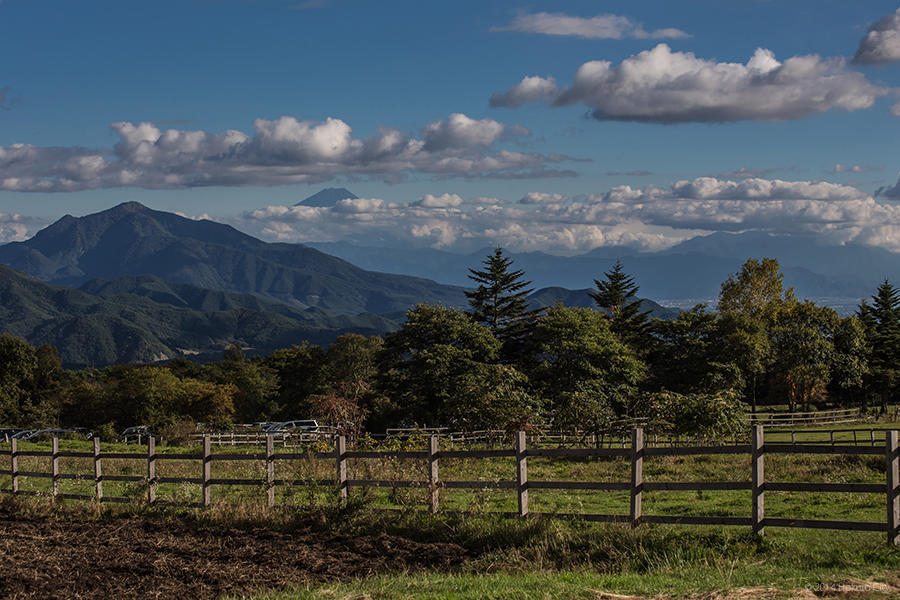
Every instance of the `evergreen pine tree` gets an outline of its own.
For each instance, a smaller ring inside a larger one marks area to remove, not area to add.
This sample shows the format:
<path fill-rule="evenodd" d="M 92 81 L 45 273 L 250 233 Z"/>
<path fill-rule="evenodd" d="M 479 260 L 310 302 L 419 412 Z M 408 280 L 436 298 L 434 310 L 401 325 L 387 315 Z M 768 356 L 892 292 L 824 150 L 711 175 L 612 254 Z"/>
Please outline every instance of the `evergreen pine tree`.
<path fill-rule="evenodd" d="M 527 287 L 532 283 L 522 279 L 524 272 L 520 270 L 510 270 L 513 262 L 511 258 L 504 256 L 502 248 L 498 247 L 483 262 L 484 270 L 469 269 L 468 277 L 479 285 L 474 290 L 465 292 L 470 304 L 470 314 L 474 320 L 487 326 L 497 338 L 507 346 L 520 340 L 524 326 L 535 311 L 529 310 L 526 297 L 533 290 Z"/>
<path fill-rule="evenodd" d="M 636 295 L 639 289 L 630 275 L 626 274 L 621 261 L 617 260 L 612 269 L 604 273 L 604 280 L 594 280 L 597 290 L 590 295 L 609 321 L 611 329 L 621 340 L 636 350 L 646 350 L 645 343 L 647 339 L 649 325 L 648 320 L 649 311 L 640 311 L 641 304 Z"/>
<path fill-rule="evenodd" d="M 857 314 L 865 329 L 869 342 L 871 353 L 869 359 L 872 386 L 881 397 L 882 404 L 885 408 L 888 401 L 897 395 L 900 361 L 900 292 L 886 278 L 871 298 L 872 304 L 862 301 Z"/>

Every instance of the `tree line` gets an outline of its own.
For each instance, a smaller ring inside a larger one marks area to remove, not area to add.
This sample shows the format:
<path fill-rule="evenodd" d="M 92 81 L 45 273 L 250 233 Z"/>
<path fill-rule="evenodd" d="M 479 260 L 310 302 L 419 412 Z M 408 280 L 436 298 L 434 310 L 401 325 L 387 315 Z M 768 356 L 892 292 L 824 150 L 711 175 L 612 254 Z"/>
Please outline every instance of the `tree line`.
<path fill-rule="evenodd" d="M 711 437 L 733 434 L 745 425 L 744 413 L 764 405 L 786 405 L 791 410 L 820 408 L 827 404 L 885 409 L 900 392 L 900 293 L 886 279 L 852 317 L 840 317 L 833 309 L 798 299 L 784 283 L 777 260 L 750 259 L 721 285 L 716 312 L 700 304 L 671 320 L 651 319 L 638 298 L 639 287 L 619 262 L 594 282 L 594 308 L 551 307 L 534 311 L 525 299 L 531 290 L 523 272 L 498 248 L 468 274 L 476 286 L 468 293 L 468 311 L 425 303 L 410 308 L 400 329 L 383 337 L 345 334 L 326 348 L 305 344 L 249 358 L 236 345 L 227 349 L 221 361 L 200 365 L 181 358 L 162 364 L 64 370 L 53 346 L 33 347 L 19 337 L 0 335 L 0 425 L 24 427 L 85 426 L 108 438 L 124 427 L 141 424 L 169 436 L 200 421 L 210 428 L 226 429 L 237 423 L 312 418 L 353 431 L 378 431 L 397 426 L 445 426 L 460 430 L 544 428 L 604 431 L 629 420 L 641 419 L 662 430 Z"/>

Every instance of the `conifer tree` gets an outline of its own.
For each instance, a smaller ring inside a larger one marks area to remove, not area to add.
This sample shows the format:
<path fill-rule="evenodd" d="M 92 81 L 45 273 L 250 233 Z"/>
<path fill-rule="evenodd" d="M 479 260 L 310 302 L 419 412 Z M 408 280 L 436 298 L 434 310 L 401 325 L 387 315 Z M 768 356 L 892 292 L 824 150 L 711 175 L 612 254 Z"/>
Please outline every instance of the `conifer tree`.
<path fill-rule="evenodd" d="M 511 270 L 512 259 L 503 255 L 502 247 L 498 247 L 483 262 L 484 270 L 469 269 L 469 278 L 479 285 L 473 290 L 465 292 L 470 304 L 470 314 L 474 320 L 487 326 L 498 339 L 506 345 L 516 342 L 521 337 L 523 326 L 535 311 L 529 310 L 526 297 L 533 291 L 528 287 L 532 282 L 523 280 L 524 271 L 520 270 Z"/>
<path fill-rule="evenodd" d="M 649 311 L 641 311 L 640 299 L 636 295 L 639 289 L 632 276 L 626 274 L 621 261 L 617 260 L 612 269 L 604 273 L 604 280 L 594 280 L 597 291 L 589 293 L 610 323 L 611 330 L 624 342 L 636 350 L 646 350 L 645 346 L 649 326 L 648 319 Z"/>
<path fill-rule="evenodd" d="M 871 352 L 869 359 L 872 387 L 880 394 L 883 408 L 896 395 L 900 368 L 900 292 L 886 278 L 871 299 L 872 305 L 862 301 L 857 314 L 865 329 Z"/>

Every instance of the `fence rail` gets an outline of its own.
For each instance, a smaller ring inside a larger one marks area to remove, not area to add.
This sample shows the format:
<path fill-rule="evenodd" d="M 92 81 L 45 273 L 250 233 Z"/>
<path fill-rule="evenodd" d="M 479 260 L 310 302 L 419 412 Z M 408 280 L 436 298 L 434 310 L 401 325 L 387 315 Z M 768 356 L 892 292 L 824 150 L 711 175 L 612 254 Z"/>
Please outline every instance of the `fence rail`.
<path fill-rule="evenodd" d="M 54 499 L 90 500 L 100 503 L 133 502 L 131 498 L 105 495 L 104 482 L 146 482 L 148 504 L 174 504 L 157 499 L 157 486 L 166 482 L 201 486 L 201 506 L 210 506 L 213 486 L 254 486 L 264 488 L 267 506 L 275 506 L 275 487 L 291 485 L 335 486 L 342 500 L 347 500 L 350 488 L 419 488 L 427 490 L 427 507 L 433 514 L 440 511 L 441 489 L 514 489 L 520 518 L 529 515 L 529 490 L 592 490 L 629 492 L 629 514 L 533 513 L 540 515 L 580 520 L 630 523 L 634 528 L 644 523 L 748 526 L 761 535 L 766 527 L 791 527 L 886 532 L 889 545 L 900 545 L 900 448 L 897 431 L 887 429 L 881 445 L 857 446 L 830 444 L 793 444 L 764 442 L 764 427 L 754 425 L 750 445 L 647 447 L 642 428 L 634 428 L 628 448 L 528 448 L 526 432 L 517 432 L 511 449 L 476 450 L 440 449 L 438 435 L 428 437 L 426 450 L 349 451 L 345 436 L 336 437 L 334 451 L 309 453 L 275 453 L 275 435 L 265 437 L 265 452 L 248 454 L 212 454 L 210 436 L 203 437 L 201 453 L 158 454 L 154 438 L 149 440 L 146 454 L 126 452 L 102 452 L 99 439 L 94 439 L 92 452 L 60 451 L 56 437 L 49 451 L 20 450 L 14 438 L 8 450 L 0 450 L 0 456 L 8 457 L 10 469 L 0 473 L 10 477 L 10 488 L 0 491 L 18 495 L 47 495 Z M 884 456 L 886 483 L 804 483 L 765 481 L 765 457 L 774 454 L 834 454 Z M 765 492 L 885 494 L 887 521 L 875 522 L 778 518 L 765 517 Z M 643 466 L 645 458 L 655 456 L 700 456 L 704 455 L 749 455 L 752 474 L 750 481 L 701 482 L 644 481 Z M 710 491 L 714 490 L 749 490 L 751 494 L 751 516 L 644 515 L 641 507 L 644 491 Z M 630 461 L 630 481 L 529 481 L 528 459 L 534 457 L 566 458 L 603 457 L 624 457 Z M 512 458 L 515 462 L 516 479 L 503 481 L 444 481 L 438 476 L 441 458 Z M 400 459 L 424 461 L 426 479 L 401 480 L 349 479 L 347 467 L 348 459 Z M 288 480 L 275 478 L 275 461 L 306 460 L 334 460 L 335 479 Z M 264 461 L 265 475 L 260 479 L 212 478 L 212 463 L 220 461 Z M 199 461 L 198 477 L 158 477 L 157 463 L 168 460 Z M 146 475 L 108 475 L 103 472 L 104 460 L 146 459 Z M 93 474 L 61 474 L 59 468 L 60 457 L 92 458 Z M 94 482 L 94 495 L 60 493 L 59 481 L 75 479 Z M 25 477 L 51 478 L 53 486 L 48 494 L 20 489 L 20 480 Z M 23 471 L 18 464 L 21 457 L 49 457 L 50 472 Z"/>
<path fill-rule="evenodd" d="M 781 413 L 775 412 L 763 413 L 759 412 L 748 415 L 750 425 L 762 425 L 770 427 L 817 424 L 838 424 L 864 421 L 869 419 L 860 408 L 851 408 L 849 409 L 839 409 L 824 411 Z"/>

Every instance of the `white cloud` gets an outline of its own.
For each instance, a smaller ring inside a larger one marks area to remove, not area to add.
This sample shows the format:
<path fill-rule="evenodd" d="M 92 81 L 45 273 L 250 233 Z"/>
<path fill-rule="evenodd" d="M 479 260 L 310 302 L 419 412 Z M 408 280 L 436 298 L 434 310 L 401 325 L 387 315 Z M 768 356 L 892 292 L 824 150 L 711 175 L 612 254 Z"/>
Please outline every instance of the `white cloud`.
<path fill-rule="evenodd" d="M 847 70 L 844 59 L 823 59 L 817 55 L 797 56 L 779 62 L 771 51 L 759 48 L 746 64 L 719 62 L 698 58 L 692 53 L 674 52 L 664 43 L 654 48 L 629 57 L 616 66 L 608 61 L 590 61 L 577 69 L 572 86 L 554 92 L 549 90 L 549 79 L 542 80 L 541 95 L 528 93 L 536 84 L 523 87 L 524 80 L 506 92 L 492 96 L 493 106 L 517 106 L 526 101 L 548 101 L 557 107 L 581 103 L 592 108 L 595 119 L 667 123 L 794 119 L 835 109 L 857 110 L 871 107 L 877 97 L 890 91 L 872 84 L 862 74 Z"/>
<path fill-rule="evenodd" d="M 844 172 L 853 173 L 863 173 L 883 170 L 883 165 L 873 166 L 851 165 L 836 163 L 832 171 L 834 173 L 840 173 Z"/>
<path fill-rule="evenodd" d="M 324 181 L 343 175 L 377 178 L 395 182 L 412 172 L 445 176 L 522 178 L 575 175 L 571 172 L 548 167 L 571 159 L 564 155 L 515 152 L 498 146 L 502 140 L 530 134 L 520 125 L 506 125 L 491 119 L 473 119 L 459 112 L 424 126 L 420 140 L 384 126 L 369 138 L 355 138 L 349 125 L 337 117 L 320 122 L 304 121 L 285 116 L 272 120 L 256 119 L 252 136 L 233 129 L 220 133 L 160 128 L 152 123 L 115 122 L 110 126 L 119 139 L 111 150 L 92 150 L 78 147 L 58 148 L 16 144 L 0 148 L 0 189 L 20 191 L 70 191 L 121 186 L 139 186 L 149 188 L 175 188 L 201 186 L 269 185 Z"/>
<path fill-rule="evenodd" d="M 562 195 L 535 192 L 524 196 L 525 202 L 467 205 L 457 194 L 430 195 L 410 204 L 390 203 L 375 199 L 360 201 L 354 214 L 335 208 L 289 207 L 270 207 L 242 215 L 234 224 L 270 239 L 293 241 L 325 241 L 346 240 L 365 245 L 392 242 L 470 252 L 496 243 L 518 251 L 537 250 L 561 253 L 581 253 L 602 245 L 629 245 L 641 250 L 659 250 L 705 232 L 758 230 L 782 233 L 816 233 L 838 243 L 854 240 L 900 251 L 900 207 L 879 202 L 854 187 L 819 181 L 795 181 L 748 178 L 738 181 L 707 177 L 678 181 L 667 187 L 648 185 L 643 187 L 617 186 L 604 193 L 570 199 Z"/>
<path fill-rule="evenodd" d="M 504 125 L 491 119 L 476 120 L 459 113 L 453 113 L 445 120 L 435 121 L 426 126 L 423 133 L 424 148 L 429 151 L 490 146 L 500 139 L 506 129 Z"/>
<path fill-rule="evenodd" d="M 490 105 L 494 107 L 517 107 L 527 103 L 546 101 L 551 101 L 556 93 L 556 80 L 552 77 L 546 77 L 532 76 L 523 78 L 521 82 L 503 93 L 495 93 L 490 99 Z"/>
<path fill-rule="evenodd" d="M 495 205 L 504 204 L 505 201 L 502 199 L 494 197 L 477 197 L 470 199 L 463 202 L 464 204 L 475 205 Z"/>
<path fill-rule="evenodd" d="M 900 8 L 895 13 L 887 15 L 874 23 L 870 26 L 867 33 L 860 42 L 859 47 L 853 59 L 853 63 L 867 65 L 900 62 Z"/>
<path fill-rule="evenodd" d="M 641 24 L 633 21 L 627 17 L 610 14 L 601 14 L 587 18 L 570 16 L 562 13 L 537 12 L 539 13 L 521 14 L 514 18 L 510 25 L 503 27 L 493 27 L 492 31 L 515 31 L 560 36 L 570 36 L 588 39 L 612 39 L 635 38 L 641 39 L 682 38 L 691 37 L 686 33 L 676 28 L 667 28 L 646 32 Z"/>
<path fill-rule="evenodd" d="M 428 194 L 411 203 L 410 206 L 420 206 L 426 208 L 447 208 L 458 207 L 463 204 L 463 199 L 457 194 L 444 193 L 439 196 Z"/>
<path fill-rule="evenodd" d="M 531 192 L 519 199 L 518 203 L 526 205 L 555 204 L 561 204 L 568 200 L 566 196 L 556 193 L 547 193 Z"/>
<path fill-rule="evenodd" d="M 45 220 L 31 217 L 27 217 L 17 214 L 0 213 L 0 243 L 23 241 L 29 238 L 41 228 L 48 224 Z"/>

